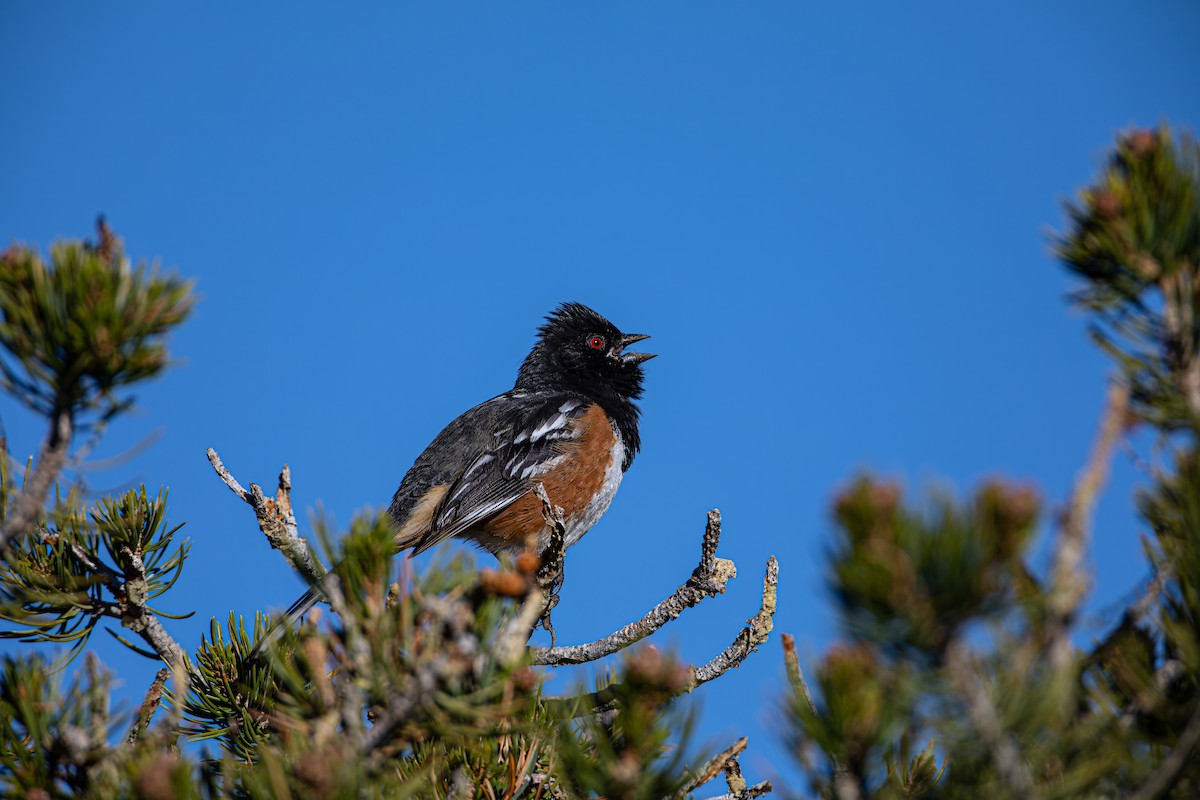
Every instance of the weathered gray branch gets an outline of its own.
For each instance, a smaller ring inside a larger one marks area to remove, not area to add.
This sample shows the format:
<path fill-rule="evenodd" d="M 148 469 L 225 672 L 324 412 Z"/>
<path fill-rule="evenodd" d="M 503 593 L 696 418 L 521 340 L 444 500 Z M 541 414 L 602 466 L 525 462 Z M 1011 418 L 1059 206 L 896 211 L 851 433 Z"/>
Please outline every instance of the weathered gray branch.
<path fill-rule="evenodd" d="M 164 691 L 166 681 L 170 674 L 170 669 L 162 668 L 157 671 L 155 678 L 142 703 L 127 738 L 127 743 L 131 745 L 135 744 L 148 727 L 161 702 Z"/>
<path fill-rule="evenodd" d="M 38 458 L 20 496 L 12 506 L 0 530 L 0 557 L 12 539 L 36 524 L 51 487 L 66 462 L 73 433 L 73 418 L 70 411 L 63 409 L 53 414 L 47 436 L 41 445 Z"/>
<path fill-rule="evenodd" d="M 213 447 L 207 449 L 207 457 L 218 476 L 232 491 L 253 508 L 259 526 L 272 548 L 279 550 L 296 571 L 312 584 L 318 583 L 326 571 L 306 540 L 300 537 L 290 495 L 291 491 L 290 468 L 285 464 L 279 476 L 277 490 L 274 499 L 266 498 L 260 486 L 251 482 L 249 491 L 242 487 L 225 466 Z"/>
<path fill-rule="evenodd" d="M 706 799 L 709 800 L 750 800 L 772 792 L 772 786 L 769 781 L 765 781 L 748 787 L 740 793 L 728 793 Z"/>
<path fill-rule="evenodd" d="M 1059 528 L 1054 547 L 1050 589 L 1050 614 L 1047 623 L 1047 653 L 1052 667 L 1063 668 L 1069 664 L 1072 649 L 1069 637 L 1069 628 L 1089 587 L 1089 582 L 1083 561 L 1091 532 L 1093 512 L 1106 479 L 1114 446 L 1125 427 L 1130 389 L 1123 383 L 1115 381 L 1110 385 L 1106 406 L 1088 462 L 1077 477 L 1070 501 Z"/>
<path fill-rule="evenodd" d="M 719 677 L 730 669 L 737 667 L 755 650 L 766 642 L 773 625 L 773 616 L 776 610 L 778 575 L 778 563 L 772 555 L 768 561 L 764 578 L 762 599 L 759 611 L 747 623 L 732 644 L 704 665 L 689 668 L 689 677 L 680 689 L 679 694 L 690 692 L 699 686 Z M 614 684 L 598 691 L 579 696 L 548 698 L 545 702 L 548 707 L 578 716 L 608 712 L 616 708 L 619 685 Z"/>
<path fill-rule="evenodd" d="M 785 668 L 789 681 L 793 687 L 801 693 L 810 712 L 816 717 L 817 711 L 809 688 L 803 674 L 795 647 L 795 641 L 791 634 L 785 633 L 781 635 L 781 644 L 784 651 L 785 663 Z"/>
<path fill-rule="evenodd" d="M 698 769 L 684 784 L 674 796 L 674 800 L 685 800 L 694 791 L 717 777 L 724 770 L 726 762 L 735 758 L 746 749 L 748 742 L 747 737 L 742 737 L 733 743 L 730 747 L 713 757 Z"/>
<path fill-rule="evenodd" d="M 708 800 L 750 800 L 767 794 L 772 791 L 772 786 L 769 781 L 764 781 L 748 787 L 739 792 L 731 792 L 706 799 Z"/>
<path fill-rule="evenodd" d="M 694 685 L 689 687 L 688 691 L 716 678 L 732 668 L 738 667 L 753 651 L 766 642 L 773 627 L 773 617 L 777 606 L 778 563 L 773 555 L 768 560 L 763 585 L 762 601 L 758 612 L 750 619 L 731 645 L 706 664 L 694 670 Z"/>
<path fill-rule="evenodd" d="M 721 533 L 721 517 L 718 509 L 709 512 L 702 544 L 701 560 L 691 577 L 671 595 L 659 603 L 638 621 L 629 624 L 601 639 L 590 643 L 553 648 L 529 648 L 532 663 L 538 665 L 557 666 L 587 663 L 615 653 L 646 637 L 680 615 L 684 611 L 706 598 L 724 593 L 728 581 L 736 576 L 736 567 L 732 561 L 714 557 Z"/>
<path fill-rule="evenodd" d="M 772 789 L 771 785 L 767 780 L 753 786 L 747 785 L 737 759 L 731 757 L 725 761 L 723 767 L 729 792 L 721 797 L 731 800 L 749 800 L 769 793 Z"/>

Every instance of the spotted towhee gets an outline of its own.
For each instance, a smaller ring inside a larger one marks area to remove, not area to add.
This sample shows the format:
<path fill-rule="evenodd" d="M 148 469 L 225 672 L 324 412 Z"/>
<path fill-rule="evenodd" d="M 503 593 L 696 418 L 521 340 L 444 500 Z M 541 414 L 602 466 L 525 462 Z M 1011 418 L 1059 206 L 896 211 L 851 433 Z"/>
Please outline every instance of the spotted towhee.
<path fill-rule="evenodd" d="M 398 552 L 410 548 L 414 556 L 452 537 L 469 540 L 494 553 L 522 551 L 531 536 L 537 536 L 539 551 L 548 543 L 540 503 L 532 490 L 541 482 L 553 503 L 562 507 L 567 548 L 579 540 L 606 511 L 640 446 L 637 399 L 642 395 L 642 364 L 654 354 L 625 352 L 624 347 L 650 337 L 642 334 L 624 334 L 594 310 L 577 303 L 564 303 L 551 313 L 538 332 L 538 341 L 522 363 L 514 388 L 469 410 L 450 423 L 419 456 L 402 481 L 389 506 Z M 289 609 L 288 618 L 298 619 L 321 598 L 321 590 L 314 587 Z"/>

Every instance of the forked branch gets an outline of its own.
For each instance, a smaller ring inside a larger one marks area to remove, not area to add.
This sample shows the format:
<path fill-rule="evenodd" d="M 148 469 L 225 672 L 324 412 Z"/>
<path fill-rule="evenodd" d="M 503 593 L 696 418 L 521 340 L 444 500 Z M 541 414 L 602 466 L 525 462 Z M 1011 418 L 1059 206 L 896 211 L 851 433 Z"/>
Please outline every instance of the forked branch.
<path fill-rule="evenodd" d="M 585 644 L 547 648 L 530 648 L 530 657 L 534 665 L 557 666 L 587 663 L 611 655 L 648 636 L 679 616 L 686 609 L 709 597 L 724 593 L 727 582 L 736 576 L 736 567 L 732 561 L 715 556 L 721 533 L 721 514 L 715 509 L 709 512 L 703 540 L 700 562 L 688 580 L 671 595 L 659 603 L 640 619 L 599 640 Z"/>
<path fill-rule="evenodd" d="M 259 526 L 272 548 L 280 550 L 293 568 L 312 584 L 318 583 L 326 571 L 306 540 L 300 537 L 291 499 L 290 469 L 285 463 L 278 478 L 278 486 L 274 498 L 267 498 L 259 485 L 252 483 L 247 491 L 232 475 L 213 448 L 207 449 L 207 457 L 214 470 L 228 488 L 253 508 Z"/>
<path fill-rule="evenodd" d="M 753 651 L 766 642 L 773 625 L 773 618 L 776 608 L 778 577 L 778 562 L 772 555 L 768 561 L 764 578 L 762 600 L 759 609 L 728 647 L 708 662 L 700 666 L 689 667 L 687 680 L 683 682 L 678 694 L 690 692 L 699 686 L 719 677 L 729 670 L 739 666 Z M 580 696 L 550 698 L 546 700 L 547 706 L 573 716 L 604 713 L 616 709 L 620 686 L 611 685 L 600 690 Z"/>

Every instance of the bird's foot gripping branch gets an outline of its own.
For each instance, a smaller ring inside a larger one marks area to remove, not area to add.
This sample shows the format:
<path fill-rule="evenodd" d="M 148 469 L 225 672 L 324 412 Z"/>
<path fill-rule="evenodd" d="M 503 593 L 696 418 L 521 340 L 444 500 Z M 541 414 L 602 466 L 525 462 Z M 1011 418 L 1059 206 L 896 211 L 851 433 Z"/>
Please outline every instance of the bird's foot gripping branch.
<path fill-rule="evenodd" d="M 462 736 L 498 736 L 518 719 L 529 731 L 503 733 L 508 754 L 548 782 L 585 781 L 578 786 L 608 792 L 630 780 L 658 780 L 666 795 L 691 792 L 719 775 L 726 775 L 732 797 L 752 798 L 770 791 L 769 784 L 746 785 L 736 761 L 746 740 L 693 768 L 638 760 L 638 769 L 597 776 L 582 768 L 608 745 L 614 760 L 645 752 L 626 741 L 625 725 L 645 736 L 667 735 L 682 713 L 671 701 L 735 667 L 767 640 L 773 624 L 778 578 L 776 559 L 768 559 L 760 607 L 727 647 L 702 665 L 685 666 L 647 646 L 623 661 L 618 679 L 596 691 L 557 697 L 540 696 L 541 675 L 533 668 L 584 664 L 617 654 L 644 639 L 703 600 L 723 593 L 738 571 L 732 561 L 716 556 L 721 534 L 721 513 L 709 511 L 696 568 L 683 584 L 641 617 L 597 641 L 572 646 L 528 647 L 528 640 L 539 623 L 547 626 L 563 578 L 563 512 L 539 485 L 549 544 L 540 554 L 528 549 L 509 568 L 474 570 L 463 555 L 446 564 L 435 562 L 423 575 L 414 576 L 404 563 L 402 581 L 389 584 L 387 565 L 395 549 L 389 519 L 357 520 L 336 557 L 338 582 L 328 596 L 339 622 L 320 634 L 312 624 L 276 631 L 278 638 L 259 655 L 256 651 L 271 634 L 261 617 L 249 633 L 232 619 L 226 632 L 215 626 L 203 648 L 188 713 L 196 735 L 214 733 L 233 751 L 252 758 L 270 735 L 292 742 L 330 742 L 334 729 L 364 757 L 386 760 L 402 753 L 409 768 L 437 763 L 431 751 L 447 753 L 462 745 Z M 211 449 L 208 457 L 223 482 L 251 506 L 268 542 L 313 585 L 330 586 L 327 573 L 295 527 L 286 468 L 273 501 L 255 485 L 245 491 Z M 547 741 L 555 742 L 557 763 L 537 760 Z M 239 683 L 221 686 L 215 676 L 232 673 L 243 677 Z M 234 717 L 249 723 L 236 726 L 218 724 Z M 361 722 L 361 710 L 368 709 L 369 725 Z"/>

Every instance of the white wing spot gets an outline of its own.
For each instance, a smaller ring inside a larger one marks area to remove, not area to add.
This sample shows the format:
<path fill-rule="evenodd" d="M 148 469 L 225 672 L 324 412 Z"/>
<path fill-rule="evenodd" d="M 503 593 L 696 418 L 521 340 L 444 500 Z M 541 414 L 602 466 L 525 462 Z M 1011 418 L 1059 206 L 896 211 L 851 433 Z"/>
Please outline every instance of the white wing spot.
<path fill-rule="evenodd" d="M 553 458 L 526 466 L 519 477 L 522 481 L 534 475 L 538 475 L 546 472 L 562 461 L 565 456 L 558 456 Z"/>
<path fill-rule="evenodd" d="M 530 442 L 536 442 L 543 436 L 551 431 L 561 427 L 565 424 L 566 420 L 564 414 L 559 414 L 538 426 L 530 435 Z"/>
<path fill-rule="evenodd" d="M 468 477 L 482 467 L 494 460 L 495 460 L 495 456 L 489 453 L 490 454 L 484 454 L 476 460 L 464 474 L 463 479 Z"/>

